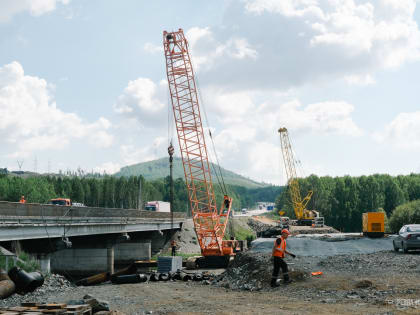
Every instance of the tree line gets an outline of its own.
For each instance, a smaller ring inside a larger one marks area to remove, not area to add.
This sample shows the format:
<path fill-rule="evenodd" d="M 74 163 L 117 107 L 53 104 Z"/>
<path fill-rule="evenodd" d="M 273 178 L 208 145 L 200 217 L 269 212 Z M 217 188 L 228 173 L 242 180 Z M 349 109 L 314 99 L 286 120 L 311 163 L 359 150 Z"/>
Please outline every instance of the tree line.
<path fill-rule="evenodd" d="M 111 208 L 144 209 L 145 202 L 155 200 L 170 201 L 169 177 L 157 180 L 146 181 L 142 176 L 119 177 L 111 176 L 78 176 L 74 175 L 70 176 L 59 175 L 55 176 L 33 176 L 26 178 L 18 176 L 0 175 L 0 200 L 17 202 L 23 194 L 28 203 L 46 203 L 53 198 L 69 198 L 74 202 L 84 203 L 86 206 Z M 275 186 L 268 186 L 264 188 L 248 188 L 228 185 L 228 193 L 233 199 L 233 208 L 239 209 L 252 206 L 258 201 L 273 201 L 283 188 Z M 174 197 L 173 210 L 179 212 L 187 212 L 189 207 L 188 195 L 184 179 L 174 179 Z M 217 203 L 220 208 L 223 198 L 223 194 L 219 186 L 215 185 L 215 192 Z"/>
<path fill-rule="evenodd" d="M 420 174 L 415 174 L 395 176 L 375 174 L 370 176 L 350 177 L 352 176 L 334 177 L 320 177 L 313 175 L 299 180 L 301 192 L 303 197 L 307 194 L 309 190 L 313 190 L 313 195 L 306 209 L 319 211 L 324 218 L 326 224 L 346 232 L 361 231 L 362 223 L 362 213 L 366 212 L 383 210 L 390 219 L 395 209 L 399 206 L 412 201 L 420 199 Z M 295 216 L 287 187 L 276 199 L 276 205 L 277 209 L 285 211 L 287 215 L 294 218 Z"/>

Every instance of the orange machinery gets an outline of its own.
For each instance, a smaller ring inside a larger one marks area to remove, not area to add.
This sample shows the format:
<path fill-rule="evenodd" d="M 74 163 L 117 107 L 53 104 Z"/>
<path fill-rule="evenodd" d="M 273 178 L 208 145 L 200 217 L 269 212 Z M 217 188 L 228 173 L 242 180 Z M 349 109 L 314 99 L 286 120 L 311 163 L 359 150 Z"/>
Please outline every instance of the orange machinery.
<path fill-rule="evenodd" d="M 223 240 L 231 209 L 232 198 L 225 194 L 223 204 L 219 211 L 217 208 L 205 140 L 195 79 L 187 42 L 182 29 L 175 32 L 163 31 L 163 41 L 168 83 L 180 150 L 195 230 L 200 247 L 202 255 L 209 261 L 217 257 L 230 257 L 233 253 L 233 241 Z"/>

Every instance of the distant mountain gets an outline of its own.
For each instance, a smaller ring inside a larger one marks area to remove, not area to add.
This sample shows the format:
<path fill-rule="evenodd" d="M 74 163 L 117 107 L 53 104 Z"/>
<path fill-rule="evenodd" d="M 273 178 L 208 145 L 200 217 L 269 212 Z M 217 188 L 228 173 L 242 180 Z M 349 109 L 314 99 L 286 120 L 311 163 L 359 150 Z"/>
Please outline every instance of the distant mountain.
<path fill-rule="evenodd" d="M 120 171 L 114 174 L 114 176 L 137 176 L 141 175 L 148 180 L 154 180 L 168 176 L 169 176 L 169 158 L 162 158 L 157 160 L 135 164 L 130 166 L 123 167 Z M 221 170 L 225 184 L 235 185 L 250 188 L 257 188 L 269 186 L 268 184 L 260 183 L 225 169 L 221 168 Z M 174 161 L 173 172 L 174 178 L 184 178 L 184 172 L 181 158 L 177 157 L 174 157 Z M 218 181 L 214 171 L 217 167 L 211 162 L 211 175 L 214 184 Z"/>

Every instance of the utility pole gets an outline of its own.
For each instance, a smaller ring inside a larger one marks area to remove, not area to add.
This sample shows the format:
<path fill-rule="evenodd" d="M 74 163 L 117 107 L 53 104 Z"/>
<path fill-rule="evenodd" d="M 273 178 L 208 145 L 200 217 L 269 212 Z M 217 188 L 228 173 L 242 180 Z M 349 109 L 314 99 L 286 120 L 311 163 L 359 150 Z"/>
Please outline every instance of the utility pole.
<path fill-rule="evenodd" d="M 173 177 L 173 160 L 174 148 L 171 141 L 169 146 L 168 149 L 169 158 L 170 174 L 169 184 L 170 186 L 170 204 L 171 222 L 171 229 L 173 229 L 173 208 L 174 196 Z"/>

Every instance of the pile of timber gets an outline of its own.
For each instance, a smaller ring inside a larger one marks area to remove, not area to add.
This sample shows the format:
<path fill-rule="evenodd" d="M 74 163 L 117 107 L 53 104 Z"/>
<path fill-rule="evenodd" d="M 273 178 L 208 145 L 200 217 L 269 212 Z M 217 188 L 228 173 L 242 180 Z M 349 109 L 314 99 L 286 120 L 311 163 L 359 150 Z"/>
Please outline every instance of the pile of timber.
<path fill-rule="evenodd" d="M 45 304 L 26 302 L 21 304 L 21 306 L 12 307 L 0 308 L 0 315 L 16 315 L 20 314 L 27 315 L 58 314 L 77 315 L 92 315 L 92 309 L 89 304 L 77 305 L 55 304 Z"/>

